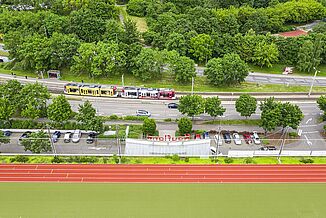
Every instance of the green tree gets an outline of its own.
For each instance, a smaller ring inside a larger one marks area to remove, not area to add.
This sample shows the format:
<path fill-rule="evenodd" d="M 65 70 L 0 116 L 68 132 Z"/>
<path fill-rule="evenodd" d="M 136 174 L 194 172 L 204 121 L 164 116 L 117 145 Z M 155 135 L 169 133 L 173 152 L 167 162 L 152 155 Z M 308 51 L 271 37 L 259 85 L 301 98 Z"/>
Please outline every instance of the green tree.
<path fill-rule="evenodd" d="M 248 94 L 243 94 L 236 100 L 235 107 L 237 112 L 240 113 L 241 116 L 249 117 L 256 112 L 257 105 L 257 101 L 256 98 L 253 97 Z"/>
<path fill-rule="evenodd" d="M 90 130 L 94 131 L 99 132 L 103 131 L 103 120 L 99 117 L 96 116 L 96 109 L 92 106 L 91 102 L 87 100 L 83 105 L 79 105 L 78 113 L 76 116 L 77 121 L 82 123 L 83 126 L 86 130 Z"/>
<path fill-rule="evenodd" d="M 162 70 L 163 65 L 163 61 L 162 56 L 160 51 L 152 49 L 150 49 L 144 48 L 146 49 L 142 49 L 139 55 L 135 57 L 134 64 L 135 64 L 135 68 L 133 70 L 133 74 L 137 77 L 144 81 L 152 79 L 156 79 L 161 77 L 163 69 Z"/>
<path fill-rule="evenodd" d="M 93 76 L 92 69 L 93 60 L 96 54 L 96 44 L 94 43 L 82 43 L 78 49 L 77 52 L 77 54 L 73 57 L 74 63 L 71 68 L 71 72 L 75 73 L 76 74 L 80 74 L 82 73 L 90 75 L 88 76 Z"/>
<path fill-rule="evenodd" d="M 173 32 L 168 37 L 165 44 L 166 49 L 171 51 L 173 50 L 177 51 L 180 55 L 186 55 L 187 53 L 188 48 L 185 37 L 182 34 Z"/>
<path fill-rule="evenodd" d="M 280 124 L 281 111 L 280 108 L 280 103 L 276 102 L 275 102 L 274 98 L 267 98 L 269 99 L 265 99 L 263 103 L 262 101 L 260 105 L 261 115 L 261 121 L 260 126 L 265 130 L 265 134 L 270 131 L 272 131 L 276 129 Z"/>
<path fill-rule="evenodd" d="M 20 106 L 22 116 L 28 118 L 35 119 L 43 116 L 46 111 L 46 103 L 50 96 L 48 89 L 44 86 L 38 83 L 33 83 L 35 84 L 28 84 L 24 86 L 21 90 L 20 94 L 21 98 L 21 108 Z"/>
<path fill-rule="evenodd" d="M 143 123 L 142 130 L 143 128 L 143 133 L 147 135 L 151 135 L 151 136 L 155 135 L 156 129 L 156 123 L 154 119 L 150 119 L 146 118 Z"/>
<path fill-rule="evenodd" d="M 183 84 L 191 82 L 192 78 L 192 77 L 196 77 L 195 66 L 195 64 L 193 60 L 185 56 L 173 55 L 173 57 L 170 57 L 169 64 L 169 69 L 173 74 L 174 72 L 175 80 L 176 81 Z"/>
<path fill-rule="evenodd" d="M 297 129 L 304 116 L 301 110 L 298 105 L 294 105 L 288 102 L 281 104 L 281 109 L 280 124 L 283 128 L 290 127 L 294 129 Z"/>
<path fill-rule="evenodd" d="M 6 144 L 10 143 L 10 138 L 4 136 L 3 130 L 2 132 L 0 129 L 0 146 L 2 144 Z"/>
<path fill-rule="evenodd" d="M 218 116 L 222 116 L 226 110 L 221 104 L 221 100 L 220 100 L 217 95 L 216 97 L 210 97 L 205 99 L 205 112 L 211 116 L 215 119 Z"/>
<path fill-rule="evenodd" d="M 193 55 L 196 58 L 200 61 L 202 61 L 206 60 L 206 64 L 207 62 L 207 60 L 211 58 L 213 47 L 214 42 L 209 35 L 205 34 L 200 34 L 190 39 L 190 51 Z"/>
<path fill-rule="evenodd" d="M 16 109 L 11 103 L 9 99 L 5 98 L 0 98 L 0 120 L 3 120 L 8 122 L 14 113 L 15 113 Z"/>
<path fill-rule="evenodd" d="M 58 97 L 54 98 L 52 104 L 49 105 L 47 109 L 47 114 L 49 119 L 56 122 L 61 122 L 66 121 L 71 117 L 72 113 L 71 107 L 69 103 L 64 95 L 59 95 Z"/>
<path fill-rule="evenodd" d="M 205 105 L 205 101 L 202 96 L 196 95 L 185 95 L 180 98 L 178 109 L 181 113 L 188 116 L 193 117 L 196 115 L 200 115 L 200 114 L 204 113 Z"/>
<path fill-rule="evenodd" d="M 22 139 L 22 141 L 21 143 L 24 147 L 25 151 L 30 151 L 33 153 L 49 152 L 52 150 L 51 147 L 48 134 L 43 131 L 38 131 L 40 132 L 34 132 L 30 134 L 29 138 Z"/>
<path fill-rule="evenodd" d="M 313 43 L 311 40 L 306 40 L 301 47 L 298 54 L 297 68 L 301 71 L 311 72 L 313 69 L 318 67 L 321 61 L 321 55 L 323 51 L 322 46 L 324 42 L 322 39 L 321 35 L 318 35 Z"/>
<path fill-rule="evenodd" d="M 0 84 L 0 96 L 3 100 L 4 102 L 1 104 L 0 105 L 4 105 L 4 106 L 3 110 L 7 111 L 4 113 L 9 113 L 8 115 L 10 114 L 11 108 L 13 111 L 13 115 L 17 110 L 21 103 L 21 99 L 20 90 L 22 89 L 22 85 L 16 80 L 9 80 L 2 84 Z M 9 106 L 5 106 L 8 102 L 10 104 L 10 108 Z M 8 117 L 11 117 L 12 113 L 11 115 Z M 8 107 L 7 109 L 5 108 Z"/>
<path fill-rule="evenodd" d="M 136 23 L 134 22 L 130 19 L 126 19 L 123 26 L 124 28 L 124 37 L 122 38 L 122 42 L 128 44 L 136 43 L 139 42 L 140 38 L 140 34 L 138 30 L 137 29 Z"/>
<path fill-rule="evenodd" d="M 323 111 L 324 113 L 324 117 L 326 113 L 326 95 L 321 95 L 317 100 L 317 102 L 319 109 Z"/>
<path fill-rule="evenodd" d="M 255 47 L 254 51 L 254 55 L 252 59 L 253 63 L 262 67 L 264 66 L 271 67 L 272 67 L 272 63 L 276 63 L 278 60 L 278 50 L 277 46 L 273 43 L 271 44 L 267 44 L 265 41 L 264 43 L 260 43 Z"/>
<path fill-rule="evenodd" d="M 244 81 L 247 75 L 248 75 L 249 69 L 248 65 L 239 57 L 239 55 L 233 53 L 231 54 L 227 54 L 222 58 L 214 58 L 210 60 L 209 60 L 206 66 L 205 73 L 207 76 L 208 81 L 215 86 L 234 85 L 238 84 Z"/>
<path fill-rule="evenodd" d="M 179 135 L 191 134 L 192 130 L 192 122 L 189 118 L 185 117 L 183 117 L 178 121 Z"/>

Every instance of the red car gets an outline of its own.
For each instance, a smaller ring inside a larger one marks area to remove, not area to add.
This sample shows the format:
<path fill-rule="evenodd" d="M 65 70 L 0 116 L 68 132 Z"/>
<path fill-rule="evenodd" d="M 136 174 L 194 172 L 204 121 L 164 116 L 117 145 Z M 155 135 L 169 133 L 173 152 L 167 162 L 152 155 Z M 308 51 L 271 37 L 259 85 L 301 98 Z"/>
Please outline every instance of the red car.
<path fill-rule="evenodd" d="M 247 144 L 252 144 L 253 141 L 252 140 L 250 133 L 244 133 L 243 135 L 244 139 Z"/>

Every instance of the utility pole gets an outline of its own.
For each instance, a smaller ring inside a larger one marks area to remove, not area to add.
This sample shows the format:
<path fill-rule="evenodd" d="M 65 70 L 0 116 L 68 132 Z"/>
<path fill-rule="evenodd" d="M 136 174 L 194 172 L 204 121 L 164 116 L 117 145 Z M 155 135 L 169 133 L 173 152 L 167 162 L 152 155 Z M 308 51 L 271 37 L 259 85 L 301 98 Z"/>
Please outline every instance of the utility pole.
<path fill-rule="evenodd" d="M 310 97 L 314 83 L 318 72 L 321 72 L 319 71 L 314 67 L 315 71 L 315 73 L 312 81 L 308 95 L 308 97 Z"/>
<path fill-rule="evenodd" d="M 192 89 L 191 93 L 193 96 L 194 92 L 194 77 L 192 77 Z"/>
<path fill-rule="evenodd" d="M 279 153 L 278 157 L 278 161 L 280 161 L 280 157 L 284 147 L 287 133 L 288 129 L 288 128 L 287 126 L 282 136 L 282 140 Z"/>
<path fill-rule="evenodd" d="M 117 123 L 116 128 L 116 138 L 117 142 L 116 140 L 118 148 L 119 163 L 120 165 L 121 163 L 121 149 L 119 141 L 119 126 Z"/>
<path fill-rule="evenodd" d="M 56 152 L 54 144 L 52 139 L 51 138 L 50 130 L 49 125 L 46 125 L 47 127 L 48 134 L 50 142 L 54 156 L 56 156 Z"/>

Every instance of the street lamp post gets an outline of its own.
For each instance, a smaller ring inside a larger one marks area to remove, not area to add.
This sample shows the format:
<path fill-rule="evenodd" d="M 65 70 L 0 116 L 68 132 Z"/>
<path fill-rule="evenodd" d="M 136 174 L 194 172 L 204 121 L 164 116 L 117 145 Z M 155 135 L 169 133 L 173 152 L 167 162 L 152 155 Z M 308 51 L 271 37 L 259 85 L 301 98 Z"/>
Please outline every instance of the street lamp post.
<path fill-rule="evenodd" d="M 312 81 L 308 95 L 308 97 L 310 97 L 314 83 L 318 72 L 321 72 L 319 71 L 314 67 L 315 71 L 315 73 Z"/>
<path fill-rule="evenodd" d="M 49 125 L 46 125 L 49 138 L 53 153 L 54 153 L 54 156 L 56 156 L 56 152 L 54 144 L 52 138 L 51 139 L 50 129 Z"/>

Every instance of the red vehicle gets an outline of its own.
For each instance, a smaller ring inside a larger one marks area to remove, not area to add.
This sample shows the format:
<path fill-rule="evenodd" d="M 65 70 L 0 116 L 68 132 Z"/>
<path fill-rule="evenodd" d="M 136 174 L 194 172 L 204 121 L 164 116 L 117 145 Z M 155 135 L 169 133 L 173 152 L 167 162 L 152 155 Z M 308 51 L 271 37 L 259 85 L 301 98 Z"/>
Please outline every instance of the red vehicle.
<path fill-rule="evenodd" d="M 201 134 L 196 134 L 195 137 L 195 139 L 201 139 Z"/>
<path fill-rule="evenodd" d="M 252 144 L 253 141 L 252 140 L 250 133 L 244 133 L 243 135 L 244 139 L 247 144 Z"/>

